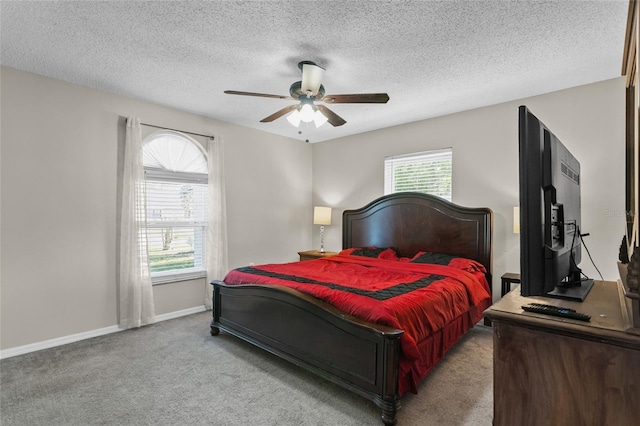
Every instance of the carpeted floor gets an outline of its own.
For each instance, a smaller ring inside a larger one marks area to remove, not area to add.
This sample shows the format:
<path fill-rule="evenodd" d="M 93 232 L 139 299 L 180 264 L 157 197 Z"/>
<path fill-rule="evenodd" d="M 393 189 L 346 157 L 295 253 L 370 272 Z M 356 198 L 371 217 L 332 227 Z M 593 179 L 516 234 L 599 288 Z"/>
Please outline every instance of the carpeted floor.
<path fill-rule="evenodd" d="M 228 426 L 307 425 L 381 425 L 379 410 L 373 403 L 319 378 L 223 332 L 214 338 L 209 333 L 210 311 L 155 324 L 141 329 L 121 332 L 0 361 L 0 422 L 3 426 L 28 425 L 220 425 Z M 454 425 L 490 426 L 492 418 L 492 334 L 490 328 L 477 324 L 447 355 L 420 386 L 418 394 L 404 395 L 398 418 L 398 426 Z"/>

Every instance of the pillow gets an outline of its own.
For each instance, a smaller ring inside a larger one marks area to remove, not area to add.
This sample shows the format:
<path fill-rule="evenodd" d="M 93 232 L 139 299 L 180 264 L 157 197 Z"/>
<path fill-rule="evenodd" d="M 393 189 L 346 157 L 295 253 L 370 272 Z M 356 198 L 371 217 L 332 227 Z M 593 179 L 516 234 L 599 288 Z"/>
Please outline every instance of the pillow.
<path fill-rule="evenodd" d="M 356 247 L 342 250 L 339 254 L 342 255 L 348 255 L 359 256 L 382 259 L 387 260 L 398 260 L 397 254 L 393 248 L 364 247 Z"/>
<path fill-rule="evenodd" d="M 409 261 L 412 263 L 425 263 L 442 265 L 452 267 L 470 272 L 479 272 L 486 273 L 486 268 L 480 263 L 474 260 L 459 257 L 447 254 L 434 252 L 419 252 Z"/>

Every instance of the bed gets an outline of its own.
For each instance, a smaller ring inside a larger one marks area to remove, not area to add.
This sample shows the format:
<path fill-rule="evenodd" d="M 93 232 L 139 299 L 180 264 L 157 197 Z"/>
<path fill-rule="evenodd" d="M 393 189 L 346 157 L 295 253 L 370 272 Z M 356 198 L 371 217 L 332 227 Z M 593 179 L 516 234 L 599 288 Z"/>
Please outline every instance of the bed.
<path fill-rule="evenodd" d="M 212 336 L 222 330 L 249 342 L 373 401 L 381 410 L 382 422 L 387 425 L 396 424 L 402 394 L 408 391 L 416 392 L 416 386 L 463 334 L 482 317 L 482 312 L 491 304 L 492 214 L 491 209 L 461 207 L 440 198 L 418 193 L 397 193 L 380 198 L 359 209 L 343 211 L 343 249 L 339 256 L 289 264 L 239 268 L 229 273 L 224 281 L 214 281 Z M 418 300 L 418 293 L 430 294 L 435 311 L 425 316 L 426 306 L 416 314 L 428 325 L 402 323 L 404 314 L 395 314 L 387 304 L 400 300 Z M 406 287 L 412 289 L 381 297 L 364 308 L 345 304 L 344 299 L 367 299 L 370 294 Z M 387 268 L 382 273 L 390 282 L 350 284 L 344 281 L 348 275 L 362 279 L 381 268 Z M 462 260 L 463 270 L 449 266 Z M 362 290 L 361 285 L 373 285 L 374 290 Z M 444 261 L 428 264 L 434 257 Z M 304 276 L 300 279 L 292 278 L 295 274 Z M 346 267 L 348 272 L 335 273 Z M 463 293 L 467 301 L 462 303 Z"/>

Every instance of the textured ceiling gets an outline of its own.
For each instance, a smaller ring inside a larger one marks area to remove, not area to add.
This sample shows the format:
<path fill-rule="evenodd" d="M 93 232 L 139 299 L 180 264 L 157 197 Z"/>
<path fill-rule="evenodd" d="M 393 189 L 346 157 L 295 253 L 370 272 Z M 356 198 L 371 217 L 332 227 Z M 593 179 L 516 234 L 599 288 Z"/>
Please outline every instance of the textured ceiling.
<path fill-rule="evenodd" d="M 621 71 L 628 1 L 454 1 L 153 1 L 108 1 L 42 2 L 1 0 L 0 5 L 1 64 L 3 65 L 122 95 L 142 99 L 210 117 L 298 139 L 317 142 L 618 77 Z M 287 95 L 290 84 L 301 79 L 296 63 L 308 59 L 327 69 L 323 81 L 327 94 L 387 92 L 391 100 L 386 104 L 336 104 L 329 107 L 348 122 L 340 127 L 302 128 L 302 135 L 283 118 L 268 124 L 258 121 L 292 102 L 286 100 L 227 95 L 222 92 L 226 89 Z"/>

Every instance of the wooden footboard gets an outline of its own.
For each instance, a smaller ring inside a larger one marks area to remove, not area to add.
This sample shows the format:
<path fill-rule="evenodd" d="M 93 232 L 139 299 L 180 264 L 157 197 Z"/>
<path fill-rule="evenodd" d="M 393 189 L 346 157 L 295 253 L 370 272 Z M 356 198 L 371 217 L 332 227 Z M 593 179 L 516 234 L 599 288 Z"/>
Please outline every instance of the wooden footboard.
<path fill-rule="evenodd" d="M 394 425 L 397 420 L 396 414 L 400 406 L 398 391 L 399 339 L 403 331 L 365 321 L 346 314 L 334 307 L 308 295 L 289 288 L 277 286 L 243 285 L 232 286 L 214 280 L 213 317 L 211 324 L 211 335 L 217 335 L 220 329 L 234 335 L 373 401 L 382 411 L 382 421 L 387 425 Z"/>

